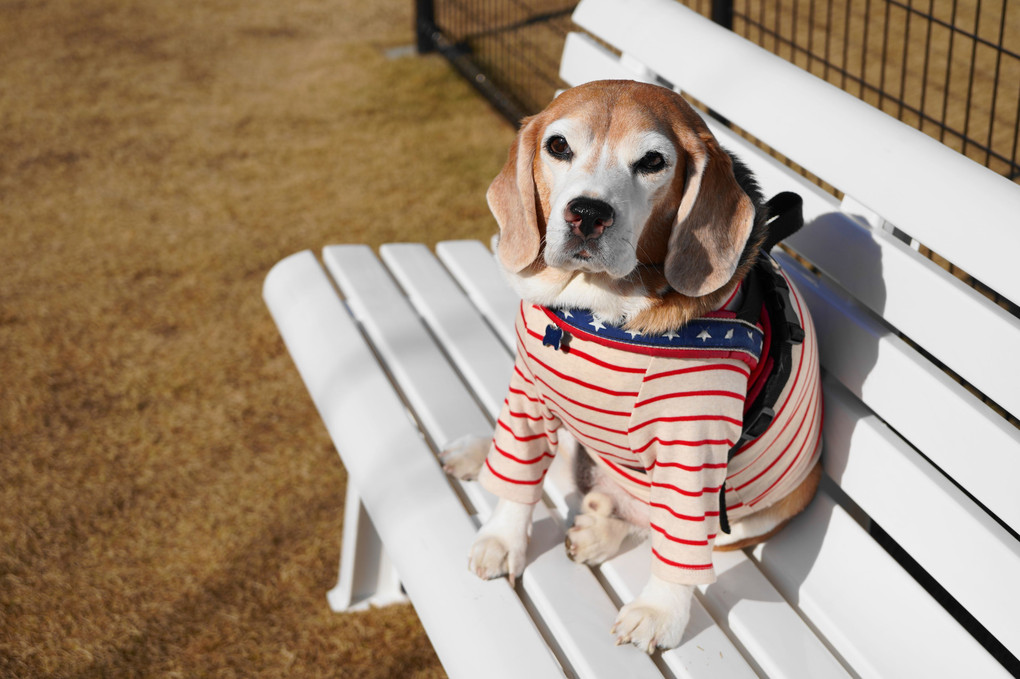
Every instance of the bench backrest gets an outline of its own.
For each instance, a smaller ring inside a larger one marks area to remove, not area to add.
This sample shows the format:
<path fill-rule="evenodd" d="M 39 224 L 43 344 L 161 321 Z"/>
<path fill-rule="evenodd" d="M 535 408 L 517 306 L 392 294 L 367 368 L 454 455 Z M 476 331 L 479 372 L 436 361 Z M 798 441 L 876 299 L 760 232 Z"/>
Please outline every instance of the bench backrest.
<path fill-rule="evenodd" d="M 899 623 L 920 639 L 938 629 L 931 617 L 950 615 L 960 626 L 960 644 L 965 648 L 974 636 L 1001 662 L 1008 664 L 1020 655 L 1020 583 L 1020 496 L 1013 486 L 1020 477 L 1020 362 L 1010 354 L 1020 347 L 1020 320 L 1009 312 L 1020 302 L 1020 281 L 1011 262 L 1020 248 L 1020 187 L 874 108 L 670 0 L 582 0 L 573 20 L 588 32 L 568 35 L 560 75 L 572 86 L 595 79 L 628 78 L 673 86 L 831 185 L 846 197 L 837 199 L 710 116 L 704 116 L 720 141 L 753 167 L 767 195 L 791 189 L 804 196 L 806 227 L 785 245 L 798 256 L 779 255 L 809 302 L 819 333 L 826 392 L 825 435 L 826 497 L 871 538 L 828 572 L 818 563 L 800 563 L 777 548 L 772 575 L 790 597 L 839 597 L 840 578 L 859 580 L 893 556 L 900 567 L 934 596 L 936 614 L 916 610 Z M 882 673 L 880 642 L 865 635 L 835 643 L 838 652 Z M 929 250 L 970 274 L 997 303 L 925 255 Z M 871 611 L 861 601 L 859 625 L 882 627 L 887 616 L 879 598 Z M 757 551 L 764 568 L 769 570 L 770 547 Z M 858 597 L 854 587 L 844 588 L 842 597 Z"/>

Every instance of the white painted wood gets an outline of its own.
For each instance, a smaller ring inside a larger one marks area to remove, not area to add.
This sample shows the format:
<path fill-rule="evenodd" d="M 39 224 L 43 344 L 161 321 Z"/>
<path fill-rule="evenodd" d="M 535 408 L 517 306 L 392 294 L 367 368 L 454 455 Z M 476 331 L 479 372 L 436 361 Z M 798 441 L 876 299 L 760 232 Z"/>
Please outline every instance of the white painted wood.
<path fill-rule="evenodd" d="M 346 492 L 338 581 L 337 585 L 326 594 L 331 609 L 336 612 L 355 612 L 409 601 L 402 590 L 398 574 L 386 554 L 385 549 L 361 501 L 356 486 L 348 482 Z"/>
<path fill-rule="evenodd" d="M 889 233 L 868 229 L 838 213 L 822 216 L 788 241 L 790 246 L 822 270 L 857 299 L 1003 407 L 1014 414 L 1020 414 L 1020 362 L 1004 360 L 1003 353 L 992 347 L 1020 347 L 1020 321 L 979 293 Z"/>
<path fill-rule="evenodd" d="M 460 284 L 473 303 L 482 313 L 507 347 L 513 347 L 515 339 L 514 323 L 520 299 L 511 289 L 504 278 L 493 254 L 481 242 L 473 240 L 443 241 L 436 246 L 436 253 L 442 262 Z"/>
<path fill-rule="evenodd" d="M 716 552 L 713 559 L 718 578 L 717 582 L 700 588 L 705 605 L 716 620 L 725 621 L 732 633 L 747 650 L 767 676 L 812 679 L 849 676 L 842 664 L 779 594 L 754 563 L 742 552 Z"/>
<path fill-rule="evenodd" d="M 860 677 L 1006 677 L 1010 674 L 952 619 L 918 584 L 895 563 L 853 519 L 824 492 L 787 529 L 754 550 L 754 555 L 775 586 L 804 613 Z"/>
<path fill-rule="evenodd" d="M 588 568 L 576 565 L 567 558 L 563 545 L 565 535 L 559 522 L 555 521 L 544 506 L 537 506 L 534 514 L 535 526 L 522 586 L 544 624 L 549 627 L 574 671 L 581 677 L 662 676 L 647 656 L 634 648 L 618 649 L 608 631 L 616 615 L 616 606 Z M 386 258 L 397 278 L 408 277 L 417 282 L 413 302 L 435 336 L 444 338 L 445 347 L 467 382 L 484 390 L 496 388 L 496 382 L 504 392 L 512 366 L 508 351 L 482 322 L 482 318 L 428 250 L 407 246 L 387 248 Z M 382 328 L 381 321 L 371 321 L 372 314 L 388 317 L 393 311 L 366 303 L 369 297 L 388 294 L 386 283 L 377 276 L 367 277 L 354 275 L 368 268 L 359 256 L 365 249 L 345 248 L 329 249 L 331 266 L 350 302 L 366 308 L 366 324 Z M 444 404 L 447 392 L 437 392 L 420 404 L 423 421 L 442 423 L 450 413 Z M 421 388 L 403 382 L 416 372 L 403 364 L 409 360 L 407 354 L 386 354 L 391 369 L 405 392 L 415 392 Z M 373 341 L 381 345 L 388 344 L 382 336 L 376 337 L 373 330 Z M 487 333 L 472 333 L 472 327 L 483 327 Z M 493 363 L 503 368 L 498 372 L 491 369 Z M 491 434 L 491 424 L 484 431 Z M 466 561 L 466 547 L 461 557 Z M 470 407 L 477 412 L 478 404 Z"/>
<path fill-rule="evenodd" d="M 450 355 L 455 365 L 471 364 L 471 373 L 462 373 L 479 401 L 488 413 L 498 412 L 504 402 L 514 360 L 504 351 L 494 356 L 491 352 L 498 343 L 492 331 L 426 246 L 412 243 L 386 244 L 380 251 L 382 259 L 437 338 L 442 349 Z"/>
<path fill-rule="evenodd" d="M 560 77 L 566 82 L 573 86 L 596 80 L 615 79 L 637 80 L 644 82 L 656 82 L 655 77 L 639 64 L 628 64 L 618 56 L 597 43 L 594 39 L 584 33 L 572 32 L 567 34 L 560 66 Z"/>
<path fill-rule="evenodd" d="M 374 348 L 392 374 L 438 451 L 461 437 L 473 435 L 486 436 L 491 434 L 491 423 L 479 410 L 475 401 L 395 281 L 369 247 L 358 245 L 326 246 L 323 254 L 327 268 L 346 298 L 347 303 L 371 340 Z M 495 506 L 496 499 L 476 484 L 458 484 L 482 520 L 488 517 Z"/>
<path fill-rule="evenodd" d="M 725 586 L 731 592 L 741 592 L 753 598 L 766 597 L 771 602 L 769 620 L 751 605 L 722 604 L 722 598 L 716 600 L 717 619 L 744 634 L 739 642 L 760 648 L 771 677 L 802 676 L 801 670 L 808 667 L 817 672 L 814 677 L 845 676 L 844 670 L 819 641 L 760 574 L 754 574 L 742 567 L 742 581 L 732 575 Z M 737 661 L 738 653 L 722 631 L 692 624 L 691 630 L 699 630 L 698 639 L 686 638 L 679 649 L 663 654 L 668 666 L 690 672 L 702 671 L 740 674 L 746 670 L 744 660 Z M 463 246 L 454 251 L 449 249 L 445 259 L 456 264 L 450 268 L 461 286 L 478 307 L 502 314 L 507 313 L 512 305 L 484 302 L 486 297 L 502 298 L 509 288 L 498 273 L 497 264 L 486 251 Z M 646 545 L 644 550 L 635 549 L 601 566 L 600 570 L 619 598 L 624 601 L 632 600 L 643 588 L 649 573 L 649 556 Z M 572 496 L 574 508 L 578 500 L 572 486 L 550 473 L 545 484 L 548 494 L 554 496 L 558 503 L 569 504 Z M 695 603 L 698 614 L 711 621 L 701 603 Z M 747 560 L 741 552 L 728 558 L 738 562 Z M 782 645 L 772 645 L 769 641 L 786 640 Z M 509 346 L 513 346 L 514 338 L 505 338 Z M 475 285 L 477 280 L 485 281 L 483 285 Z M 764 661 L 753 654 L 757 662 Z"/>
<path fill-rule="evenodd" d="M 825 382 L 825 469 L 848 495 L 1011 652 L 1020 656 L 1020 631 L 1015 613 L 1020 607 L 1020 586 L 1014 574 L 1020 573 L 1020 543 L 919 454 L 830 377 Z"/>
<path fill-rule="evenodd" d="M 262 294 L 347 470 L 349 479 L 359 487 L 362 499 L 384 544 L 398 547 L 389 553 L 445 668 L 451 676 L 476 677 L 558 676 L 561 670 L 518 598 L 503 582 L 482 582 L 463 567 L 465 552 L 476 530 L 415 427 L 405 415 L 404 407 L 314 256 L 306 251 L 281 260 L 267 275 Z M 500 619 L 498 635 L 477 620 L 491 618 Z M 387 483 L 373 483 L 385 477 Z"/>
<path fill-rule="evenodd" d="M 575 23 L 637 59 L 669 81 L 818 176 L 851 195 L 909 234 L 1014 301 L 1020 299 L 1020 279 L 1013 275 L 1012 255 L 1020 243 L 1020 230 L 1015 229 L 1020 208 L 1020 187 L 934 140 L 671 0 L 583 0 L 572 15 Z"/>
<path fill-rule="evenodd" d="M 889 224 L 882 216 L 853 197 L 849 195 L 845 195 L 840 203 L 840 210 L 847 214 L 855 216 L 873 230 L 883 230 L 891 233 L 894 228 L 893 225 Z"/>
<path fill-rule="evenodd" d="M 378 351 L 386 357 L 387 368 L 404 388 L 404 394 L 434 439 L 437 449 L 462 436 L 486 431 L 491 425 L 471 407 L 475 404 L 463 388 L 461 381 L 418 318 L 417 313 L 369 247 L 360 245 L 327 246 L 323 252 L 324 262 L 343 293 L 354 315 L 372 337 Z M 425 406 L 435 400 L 436 394 L 442 394 L 443 411 Z"/>
<path fill-rule="evenodd" d="M 662 661 L 677 677 L 756 677 L 755 659 L 741 652 L 725 631 L 725 625 L 722 621 L 718 622 L 710 615 L 699 597 L 694 598 L 691 608 L 691 617 L 680 645 L 676 648 L 662 653 Z M 599 567 L 600 572 L 622 601 L 631 601 L 639 595 L 649 576 L 651 554 L 649 543 L 639 544 L 635 541 L 628 541 L 624 547 L 625 551 Z"/>
<path fill-rule="evenodd" d="M 633 646 L 616 646 L 610 630 L 617 613 L 617 607 L 588 567 L 574 563 L 567 558 L 564 547 L 565 536 L 561 523 L 553 518 L 548 508 L 540 503 L 535 509 L 533 530 L 528 552 L 528 562 L 522 577 L 522 587 L 560 645 L 572 668 L 581 677 L 603 677 L 610 679 L 621 677 L 662 677 L 661 673 L 647 654 Z"/>
<path fill-rule="evenodd" d="M 818 334 L 822 366 L 929 458 L 933 463 L 1014 529 L 1020 526 L 1020 498 L 1013 487 L 1013 480 L 1020 477 L 1020 433 L 913 349 L 849 300 L 822 284 L 790 258 L 780 253 L 776 256 L 800 290 L 813 315 Z"/>

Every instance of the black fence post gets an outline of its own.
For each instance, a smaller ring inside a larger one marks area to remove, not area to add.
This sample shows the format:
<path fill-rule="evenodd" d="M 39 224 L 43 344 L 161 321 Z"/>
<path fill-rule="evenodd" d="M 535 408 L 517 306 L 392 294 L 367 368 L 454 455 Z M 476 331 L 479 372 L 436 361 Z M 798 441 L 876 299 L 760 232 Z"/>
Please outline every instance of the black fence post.
<path fill-rule="evenodd" d="M 433 36 L 436 31 L 434 0 L 416 0 L 416 15 L 415 19 L 416 23 L 417 49 L 420 54 L 423 54 L 435 51 L 436 47 L 434 41 Z"/>
<path fill-rule="evenodd" d="M 711 7 L 711 20 L 728 30 L 733 30 L 733 0 L 712 0 Z M 726 127 L 731 127 L 730 121 L 718 112 L 710 108 L 708 112 Z"/>
<path fill-rule="evenodd" d="M 733 0 L 712 0 L 711 17 L 712 21 L 730 30 L 733 30 Z"/>

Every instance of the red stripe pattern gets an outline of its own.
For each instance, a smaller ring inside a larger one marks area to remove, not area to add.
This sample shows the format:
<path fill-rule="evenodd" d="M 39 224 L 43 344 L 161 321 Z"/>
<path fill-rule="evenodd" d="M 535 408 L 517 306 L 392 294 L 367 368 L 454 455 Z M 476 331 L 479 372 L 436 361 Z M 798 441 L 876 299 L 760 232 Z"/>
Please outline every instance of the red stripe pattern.
<path fill-rule="evenodd" d="M 622 350 L 579 335 L 572 338 L 567 353 L 541 343 L 550 318 L 542 308 L 522 303 L 517 320 L 518 350 L 508 395 L 495 430 L 493 447 L 480 476 L 483 486 L 501 497 L 534 504 L 541 498 L 541 484 L 555 455 L 558 428 L 565 426 L 588 451 L 599 467 L 633 496 L 649 503 L 654 572 L 664 579 L 689 585 L 713 582 L 712 547 L 719 525 L 719 491 L 725 482 L 727 510 L 731 522 L 772 503 L 801 482 L 819 456 L 822 406 L 815 334 L 806 308 L 794 289 L 792 297 L 807 334 L 803 343 L 793 349 L 793 372 L 776 405 L 777 417 L 767 431 L 726 463 L 729 451 L 739 437 L 750 373 L 745 362 L 735 358 L 664 357 Z"/>

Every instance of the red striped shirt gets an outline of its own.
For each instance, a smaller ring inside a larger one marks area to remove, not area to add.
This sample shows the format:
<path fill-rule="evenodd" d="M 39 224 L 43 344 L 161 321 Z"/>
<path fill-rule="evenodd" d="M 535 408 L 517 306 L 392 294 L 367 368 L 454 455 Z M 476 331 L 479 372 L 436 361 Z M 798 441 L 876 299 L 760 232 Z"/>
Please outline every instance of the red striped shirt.
<path fill-rule="evenodd" d="M 767 431 L 730 462 L 727 455 L 740 435 L 750 372 L 741 359 L 674 357 L 629 351 L 599 343 L 597 336 L 574 335 L 566 352 L 542 344 L 550 320 L 543 309 L 522 303 L 517 320 L 518 351 L 510 388 L 494 436 L 494 446 L 480 477 L 484 486 L 500 496 L 531 504 L 541 498 L 541 485 L 555 453 L 556 430 L 565 426 L 590 452 L 597 465 L 631 495 L 649 503 L 654 572 L 664 579 L 689 584 L 713 582 L 711 549 L 718 529 L 719 491 L 725 482 L 727 511 L 732 522 L 780 498 L 805 477 L 819 454 L 821 406 L 815 335 L 808 314 L 793 292 L 806 334 L 804 343 L 794 348 L 792 377 L 777 401 L 777 416 Z"/>

